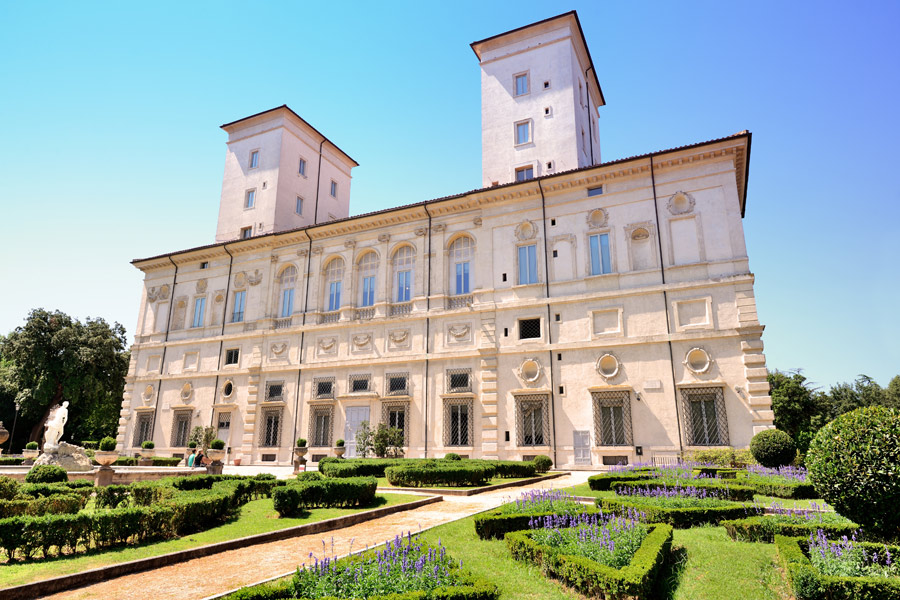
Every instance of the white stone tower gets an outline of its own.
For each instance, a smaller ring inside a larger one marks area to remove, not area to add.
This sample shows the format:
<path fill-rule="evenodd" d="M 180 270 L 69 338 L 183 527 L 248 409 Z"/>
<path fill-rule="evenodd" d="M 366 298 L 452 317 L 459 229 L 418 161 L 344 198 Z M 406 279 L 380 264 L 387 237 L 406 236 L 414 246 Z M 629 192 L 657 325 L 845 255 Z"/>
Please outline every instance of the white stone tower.
<path fill-rule="evenodd" d="M 482 162 L 484 187 L 511 182 L 600 163 L 600 148 L 597 124 L 597 108 L 606 104 L 576 12 L 566 13 L 470 44 L 481 64 L 482 112 Z"/>
<path fill-rule="evenodd" d="M 229 134 L 216 236 L 216 243 L 286 230 L 349 216 L 351 169 L 359 164 L 288 107 L 284 105 L 221 126 Z"/>

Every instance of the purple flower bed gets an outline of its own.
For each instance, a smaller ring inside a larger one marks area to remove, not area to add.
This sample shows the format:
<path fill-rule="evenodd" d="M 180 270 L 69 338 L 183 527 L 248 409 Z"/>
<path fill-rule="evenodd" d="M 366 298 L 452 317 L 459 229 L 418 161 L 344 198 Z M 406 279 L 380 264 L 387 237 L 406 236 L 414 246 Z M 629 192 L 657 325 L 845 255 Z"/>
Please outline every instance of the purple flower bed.
<path fill-rule="evenodd" d="M 633 486 L 616 488 L 616 494 L 646 501 L 662 507 L 671 508 L 705 507 L 728 506 L 734 503 L 728 501 L 727 490 L 700 488 L 677 482 L 671 485 L 666 484 L 650 486 Z"/>
<path fill-rule="evenodd" d="M 521 493 L 513 502 L 504 504 L 500 508 L 501 514 L 532 514 L 553 512 L 561 514 L 575 514 L 584 511 L 584 506 L 575 500 L 571 494 L 557 490 L 533 490 Z"/>
<path fill-rule="evenodd" d="M 757 465 L 750 465 L 746 468 L 750 476 L 766 477 L 789 482 L 806 483 L 807 479 L 807 470 L 802 467 L 787 466 L 775 468 L 768 468 Z"/>
<path fill-rule="evenodd" d="M 900 564 L 895 560 L 899 557 L 892 553 L 888 546 L 883 546 L 879 549 L 871 545 L 867 548 L 857 545 L 856 534 L 850 538 L 843 536 L 839 541 L 829 541 L 821 529 L 810 535 L 808 551 L 810 561 L 821 574 L 839 577 L 900 577 Z"/>
<path fill-rule="evenodd" d="M 614 568 L 622 568 L 629 563 L 648 533 L 647 527 L 640 523 L 642 515 L 636 510 L 630 509 L 625 516 L 606 515 L 602 513 L 570 515 L 555 515 L 532 519 L 529 523 L 532 533 L 532 538 L 536 543 L 553 548 L 562 554 L 573 556 L 581 556 Z"/>

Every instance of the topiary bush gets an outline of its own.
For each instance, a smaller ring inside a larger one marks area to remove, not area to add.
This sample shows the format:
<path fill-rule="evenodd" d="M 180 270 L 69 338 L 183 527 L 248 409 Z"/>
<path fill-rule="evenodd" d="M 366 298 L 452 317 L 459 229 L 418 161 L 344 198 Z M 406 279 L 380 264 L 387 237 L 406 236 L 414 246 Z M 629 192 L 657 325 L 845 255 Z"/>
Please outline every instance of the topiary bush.
<path fill-rule="evenodd" d="M 16 497 L 18 490 L 18 482 L 11 478 L 6 476 L 0 476 L 0 500 L 11 500 Z"/>
<path fill-rule="evenodd" d="M 551 458 L 545 455 L 537 455 L 532 461 L 538 473 L 545 473 L 552 467 L 553 463 Z"/>
<path fill-rule="evenodd" d="M 141 448 L 150 450 L 155 448 L 155 444 L 153 441 L 147 440 L 143 442 L 142 441 Z"/>
<path fill-rule="evenodd" d="M 443 460 L 456 461 L 460 461 L 461 459 L 460 455 L 456 453 L 447 453 L 443 458 L 445 459 Z"/>
<path fill-rule="evenodd" d="M 38 443 L 34 441 L 33 441 L 26 443 L 25 448 L 25 449 L 30 450 L 37 450 L 38 448 Z"/>
<path fill-rule="evenodd" d="M 855 410 L 840 416 L 820 430 L 811 443 L 806 458 L 809 479 L 819 496 L 833 506 L 838 513 L 862 525 L 864 530 L 869 530 L 888 538 L 900 537 L 900 511 L 896 510 L 900 502 L 900 410 L 874 406 Z"/>
<path fill-rule="evenodd" d="M 757 434 L 751 439 L 750 449 L 754 458 L 764 467 L 773 468 L 789 465 L 796 458 L 796 446 L 790 435 L 783 431 L 775 429 L 768 429 Z"/>
<path fill-rule="evenodd" d="M 225 447 L 225 442 L 217 437 L 216 439 L 212 440 L 209 445 L 210 449 L 217 450 L 223 450 Z"/>
<path fill-rule="evenodd" d="M 53 465 L 39 465 L 34 467 L 26 474 L 25 481 L 28 483 L 47 483 L 64 482 L 68 481 L 68 476 L 66 471 L 61 467 Z"/>
<path fill-rule="evenodd" d="M 108 436 L 101 439 L 99 443 L 99 450 L 105 452 L 116 451 L 116 440 L 113 438 Z"/>

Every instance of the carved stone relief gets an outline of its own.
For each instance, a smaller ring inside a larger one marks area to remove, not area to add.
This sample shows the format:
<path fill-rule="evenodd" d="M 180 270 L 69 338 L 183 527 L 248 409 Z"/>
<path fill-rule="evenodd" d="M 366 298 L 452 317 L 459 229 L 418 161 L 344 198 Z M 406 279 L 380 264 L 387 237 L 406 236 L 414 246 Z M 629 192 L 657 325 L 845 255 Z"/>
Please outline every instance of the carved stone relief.
<path fill-rule="evenodd" d="M 336 353 L 337 349 L 337 337 L 322 337 L 317 340 L 317 344 L 318 354 L 332 354 Z"/>
<path fill-rule="evenodd" d="M 263 276 L 259 269 L 255 269 L 254 274 L 247 277 L 250 286 L 255 286 L 259 284 L 262 280 Z"/>
<path fill-rule="evenodd" d="M 207 280 L 205 279 L 201 279 L 196 281 L 196 292 L 199 293 L 205 293 L 207 289 Z"/>
<path fill-rule="evenodd" d="M 619 360 L 613 353 L 605 353 L 599 357 L 596 363 L 596 370 L 604 380 L 609 380 L 614 378 L 619 374 L 621 367 Z"/>
<path fill-rule="evenodd" d="M 193 392 L 193 387 L 191 382 L 187 382 L 182 386 L 181 393 L 181 399 L 186 402 L 190 400 L 192 396 Z"/>
<path fill-rule="evenodd" d="M 379 242 L 386 243 L 390 241 L 390 234 L 384 233 L 380 234 L 379 233 L 378 240 Z"/>
<path fill-rule="evenodd" d="M 238 272 L 234 277 L 234 285 L 235 289 L 241 289 L 247 286 L 247 274 L 244 272 Z"/>
<path fill-rule="evenodd" d="M 444 224 L 434 224 L 432 230 L 436 233 L 440 233 L 446 230 L 446 225 Z"/>
<path fill-rule="evenodd" d="M 476 227 L 481 227 L 483 222 L 483 221 L 481 217 L 475 217 L 473 221 L 473 225 Z"/>
<path fill-rule="evenodd" d="M 529 220 L 525 220 L 516 227 L 515 232 L 516 239 L 520 241 L 532 240 L 537 234 L 537 229 L 534 223 Z"/>
<path fill-rule="evenodd" d="M 355 349 L 363 349 L 369 346 L 372 340 L 372 335 L 367 333 L 368 334 L 363 334 L 353 335 L 352 338 L 353 345 Z"/>
<path fill-rule="evenodd" d="M 398 349 L 409 348 L 410 344 L 410 329 L 397 329 L 389 332 L 388 337 L 388 349 Z"/>
<path fill-rule="evenodd" d="M 518 370 L 519 377 L 527 384 L 535 384 L 540 378 L 543 372 L 541 364 L 538 358 L 528 358 L 523 361 Z"/>
<path fill-rule="evenodd" d="M 356 247 L 357 244 L 356 240 L 351 239 L 349 240 L 345 240 L 344 243 L 345 248 L 351 249 Z"/>
<path fill-rule="evenodd" d="M 283 359 L 287 357 L 287 350 L 290 345 L 286 342 L 275 342 L 270 345 L 271 358 Z"/>
<path fill-rule="evenodd" d="M 421 237 L 425 236 L 427 232 L 427 228 L 423 227 L 417 227 L 419 228 L 415 228 L 414 232 L 416 236 Z"/>
<path fill-rule="evenodd" d="M 589 212 L 587 216 L 587 223 L 590 229 L 596 229 L 604 227 L 608 224 L 608 212 L 602 208 L 598 208 Z"/>
<path fill-rule="evenodd" d="M 696 204 L 695 200 L 692 195 L 686 192 L 680 191 L 668 199 L 667 208 L 671 214 L 676 215 L 689 213 L 693 211 Z"/>

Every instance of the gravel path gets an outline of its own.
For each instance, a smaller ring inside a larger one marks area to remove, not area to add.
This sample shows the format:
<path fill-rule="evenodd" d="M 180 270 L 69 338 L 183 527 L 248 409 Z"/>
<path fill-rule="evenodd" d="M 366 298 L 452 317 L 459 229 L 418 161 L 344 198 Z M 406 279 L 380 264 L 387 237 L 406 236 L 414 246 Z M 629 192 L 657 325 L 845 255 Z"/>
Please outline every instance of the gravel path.
<path fill-rule="evenodd" d="M 525 489 L 567 487 L 585 482 L 591 472 L 573 472 L 566 476 L 529 486 L 510 488 L 467 497 L 444 496 L 444 501 L 370 521 L 332 532 L 305 536 L 239 549 L 154 570 L 121 577 L 97 584 L 45 597 L 59 599 L 187 600 L 204 598 L 292 571 L 300 564 L 310 561 L 310 551 L 317 557 L 343 555 L 354 549 L 380 544 L 400 533 L 414 532 L 462 518 L 494 507 L 516 496 Z"/>

